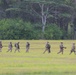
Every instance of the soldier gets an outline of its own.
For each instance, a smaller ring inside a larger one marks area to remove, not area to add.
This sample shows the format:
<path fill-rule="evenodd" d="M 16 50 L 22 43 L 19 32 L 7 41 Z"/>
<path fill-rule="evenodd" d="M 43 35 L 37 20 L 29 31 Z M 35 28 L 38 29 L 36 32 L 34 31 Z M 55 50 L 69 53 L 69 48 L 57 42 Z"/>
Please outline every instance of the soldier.
<path fill-rule="evenodd" d="M 12 43 L 11 41 L 8 46 L 8 51 L 7 52 L 9 52 L 9 51 L 12 52 L 12 46 L 13 48 Z"/>
<path fill-rule="evenodd" d="M 19 42 L 17 43 L 15 43 L 15 48 L 16 46 L 15 53 L 16 51 L 20 52 L 20 49 Z"/>
<path fill-rule="evenodd" d="M 76 54 L 75 47 L 75 43 L 73 43 L 72 48 L 69 55 L 70 55 L 73 51 L 75 55 Z"/>
<path fill-rule="evenodd" d="M 66 50 L 66 47 L 63 46 L 63 42 L 61 42 L 60 47 L 60 51 L 56 54 L 62 53 L 63 55 L 64 47 Z"/>
<path fill-rule="evenodd" d="M 0 52 L 2 52 L 2 49 L 3 45 L 2 47 L 2 42 L 0 40 Z"/>
<path fill-rule="evenodd" d="M 26 44 L 26 52 L 29 52 L 30 44 L 28 41 Z"/>
<path fill-rule="evenodd" d="M 44 50 L 43 55 L 47 50 L 49 54 L 51 52 L 50 49 L 51 47 L 48 41 L 45 46 L 45 52 Z"/>

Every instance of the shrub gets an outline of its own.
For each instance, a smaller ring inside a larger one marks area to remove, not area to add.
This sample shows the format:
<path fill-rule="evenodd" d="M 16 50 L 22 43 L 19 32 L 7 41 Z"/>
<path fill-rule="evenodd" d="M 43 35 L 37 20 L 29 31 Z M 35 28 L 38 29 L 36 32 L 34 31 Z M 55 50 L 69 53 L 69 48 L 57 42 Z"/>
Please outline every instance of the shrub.
<path fill-rule="evenodd" d="M 23 22 L 22 20 L 18 19 L 4 19 L 0 21 L 0 39 L 32 39 L 33 29 L 31 23 L 27 22 Z"/>
<path fill-rule="evenodd" d="M 45 38 L 48 39 L 60 39 L 62 35 L 62 32 L 58 26 L 54 24 L 50 24 L 52 25 L 47 25 L 45 32 Z"/>

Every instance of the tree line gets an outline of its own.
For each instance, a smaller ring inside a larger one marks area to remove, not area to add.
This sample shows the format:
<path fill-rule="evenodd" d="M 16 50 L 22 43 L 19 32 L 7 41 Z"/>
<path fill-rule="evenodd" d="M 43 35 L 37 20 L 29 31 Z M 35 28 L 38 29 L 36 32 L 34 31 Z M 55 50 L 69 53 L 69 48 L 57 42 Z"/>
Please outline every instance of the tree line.
<path fill-rule="evenodd" d="M 0 39 L 75 39 L 76 37 L 76 27 L 75 29 L 76 25 L 76 0 L 0 0 Z"/>

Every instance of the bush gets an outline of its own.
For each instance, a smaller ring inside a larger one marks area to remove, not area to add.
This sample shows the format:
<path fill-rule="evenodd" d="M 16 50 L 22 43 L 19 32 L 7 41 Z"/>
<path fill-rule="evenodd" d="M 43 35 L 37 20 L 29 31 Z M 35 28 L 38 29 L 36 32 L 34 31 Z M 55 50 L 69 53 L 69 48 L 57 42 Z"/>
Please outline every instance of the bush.
<path fill-rule="evenodd" d="M 61 39 L 62 35 L 62 32 L 58 26 L 54 24 L 50 24 L 52 25 L 47 25 L 45 32 L 45 39 Z"/>
<path fill-rule="evenodd" d="M 33 37 L 32 38 L 33 30 L 31 23 L 27 22 L 23 22 L 22 20 L 18 19 L 4 19 L 0 21 L 0 39 L 32 39 Z"/>
<path fill-rule="evenodd" d="M 29 22 L 24 22 L 23 20 L 19 19 L 4 19 L 0 21 L 0 39 L 12 39 L 10 40 L 17 39 L 41 39 L 42 31 L 41 32 L 42 28 L 42 25 L 40 24 L 32 24 Z M 44 36 L 45 36 L 45 39 L 60 39 L 62 35 L 62 32 L 58 26 L 54 24 L 50 24 L 52 25 L 47 25 Z"/>

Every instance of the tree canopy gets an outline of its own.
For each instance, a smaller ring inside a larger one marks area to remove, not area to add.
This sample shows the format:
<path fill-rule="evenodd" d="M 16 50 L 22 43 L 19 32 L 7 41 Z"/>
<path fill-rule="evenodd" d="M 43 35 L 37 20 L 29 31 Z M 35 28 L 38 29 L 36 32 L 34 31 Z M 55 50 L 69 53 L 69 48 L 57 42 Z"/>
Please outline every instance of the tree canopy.
<path fill-rule="evenodd" d="M 0 25 L 1 30 L 3 30 L 1 26 L 2 22 L 6 22 L 6 20 L 8 23 L 8 18 L 9 19 L 12 19 L 10 20 L 9 21 L 10 23 L 12 20 L 13 22 L 15 25 L 9 24 L 8 25 L 10 30 L 13 29 L 9 26 L 11 25 L 15 27 L 16 27 L 16 24 L 17 19 L 18 21 L 22 20 L 23 22 L 24 27 L 26 28 L 25 24 L 30 22 L 30 26 L 29 23 L 28 25 L 29 29 L 30 27 L 31 24 L 31 32 L 30 34 L 30 29 L 29 30 L 28 28 L 28 32 L 24 30 L 22 31 L 21 29 L 17 32 L 19 35 L 15 35 L 12 33 L 17 33 L 15 32 L 10 33 L 8 34 L 13 34 L 13 36 L 16 36 L 16 38 L 12 38 L 12 36 L 7 38 L 5 38 L 3 33 L 5 32 L 1 31 L 2 33 L 1 32 L 2 36 L 1 39 L 23 39 L 25 38 L 26 39 L 75 39 L 76 37 L 75 38 L 76 33 L 75 35 L 76 27 L 75 29 L 76 25 L 76 13 L 75 15 L 76 11 L 76 0 L 0 0 L 0 18 L 1 22 Z M 55 32 L 57 32 L 55 27 L 55 26 L 57 27 L 59 31 L 58 32 L 56 35 L 57 35 L 59 36 L 56 37 L 54 36 L 55 34 L 53 33 L 52 32 L 52 28 L 54 33 Z M 23 38 L 22 38 L 21 38 L 22 34 L 20 34 L 19 33 L 20 33 L 21 30 L 22 32 L 23 33 Z M 52 25 L 54 26 L 54 29 L 53 29 Z M 8 28 L 6 27 L 5 29 L 7 30 Z M 25 34 L 27 35 L 27 38 L 24 37 L 26 37 Z M 18 36 L 21 37 L 19 38 L 18 37 Z M 16 21 L 13 21 L 14 20 L 16 20 Z M 4 24 L 2 25 L 5 26 Z M 52 35 L 53 37 L 51 38 Z M 6 25 L 7 23 L 5 23 Z M 58 35 L 58 34 L 61 34 L 59 35 Z M 36 36 L 37 35 L 39 36 Z"/>

